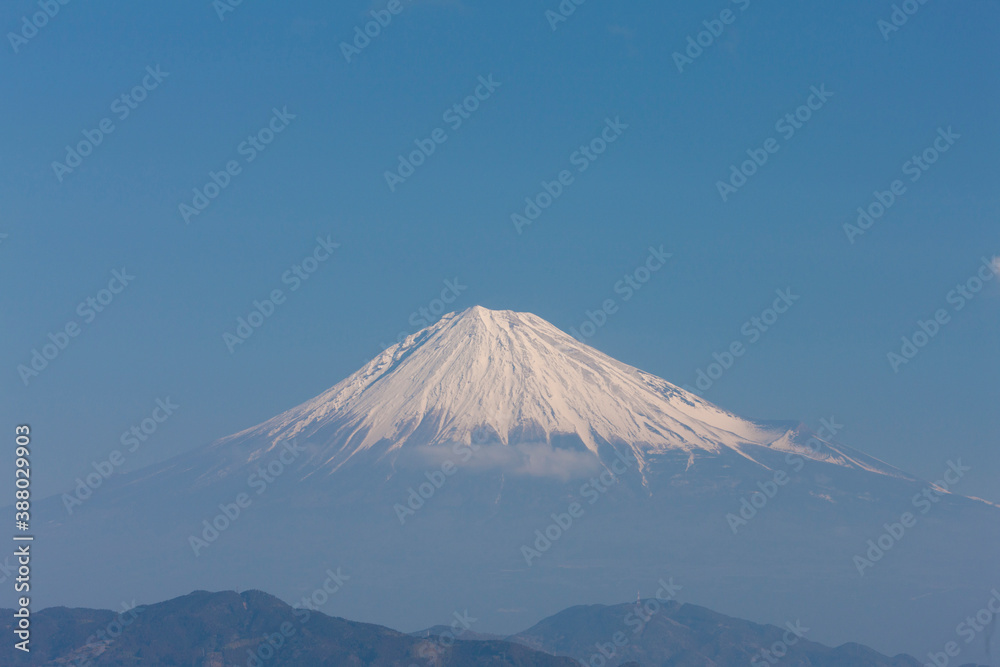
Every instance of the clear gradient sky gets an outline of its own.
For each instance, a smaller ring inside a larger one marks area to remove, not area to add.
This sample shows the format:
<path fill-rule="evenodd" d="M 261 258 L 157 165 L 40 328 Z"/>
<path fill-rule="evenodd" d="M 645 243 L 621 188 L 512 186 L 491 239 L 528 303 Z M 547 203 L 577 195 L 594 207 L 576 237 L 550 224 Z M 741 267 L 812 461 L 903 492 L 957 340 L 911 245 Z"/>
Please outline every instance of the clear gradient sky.
<path fill-rule="evenodd" d="M 120 436 L 168 397 L 180 407 L 124 463 L 131 470 L 260 422 L 323 391 L 369 360 L 456 279 L 461 288 L 450 310 L 473 306 L 530 311 L 569 331 L 611 298 L 616 310 L 587 342 L 614 357 L 685 386 L 735 341 L 745 343 L 745 352 L 703 395 L 744 417 L 842 422 L 841 440 L 922 477 L 936 478 L 954 458 L 973 468 L 957 491 L 1000 502 L 1000 280 L 991 280 L 959 310 L 953 290 L 1000 250 L 998 230 L 1000 5 L 992 1 L 928 2 L 886 37 L 877 22 L 891 19 L 892 2 L 767 3 L 754 0 L 677 3 L 587 1 L 563 22 L 545 17 L 559 2 L 408 1 L 349 63 L 342 48 L 385 2 L 247 1 L 223 14 L 213 3 L 67 3 L 28 39 L 11 39 L 39 9 L 36 2 L 9 0 L 0 11 L 4 90 L 0 192 L 3 423 L 33 425 L 37 495 L 60 493 L 121 445 Z M 510 218 L 565 169 L 572 178 L 555 202 L 519 234 Z M 895 372 L 886 357 L 941 308 L 947 320 L 913 359 Z M 277 288 L 286 299 L 246 342 L 228 347 L 223 337 Z M 901 193 L 880 219 L 851 243 L 843 228 L 898 179 Z M 238 172 L 204 210 L 186 222 L 179 208 L 232 160 Z M 37 377 L 17 370 L 70 322 L 80 330 Z M 384 174 L 440 128 L 434 154 L 391 190 Z M 615 284 L 647 262 L 650 246 L 672 255 L 628 300 Z M 105 120 L 114 128 L 70 173 L 52 166 Z M 749 152 L 768 160 L 724 201 L 718 185 Z M 752 323 L 786 288 L 800 298 L 753 342 Z M 294 266 L 313 254 L 319 236 L 339 245 L 294 292 Z M 121 270 L 134 277 L 91 322 L 87 305 Z M 824 87 L 831 94 L 793 132 L 775 124 Z M 707 22 L 720 33 L 679 71 L 677 57 Z M 950 129 L 947 148 L 927 170 L 904 165 Z M 619 123 L 605 152 L 592 161 L 576 151 L 601 135 L 609 120 Z M 282 130 L 261 151 L 244 141 L 273 122 Z M 478 91 L 473 113 L 444 113 Z"/>

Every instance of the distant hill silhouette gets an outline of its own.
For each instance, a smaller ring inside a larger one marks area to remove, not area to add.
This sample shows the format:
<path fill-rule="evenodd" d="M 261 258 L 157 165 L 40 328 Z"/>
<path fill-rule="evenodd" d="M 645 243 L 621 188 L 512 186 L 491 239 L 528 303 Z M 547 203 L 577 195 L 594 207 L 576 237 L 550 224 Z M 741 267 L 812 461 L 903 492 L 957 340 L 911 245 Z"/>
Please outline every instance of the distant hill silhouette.
<path fill-rule="evenodd" d="M 477 641 L 421 639 L 377 625 L 359 623 L 290 607 L 279 599 L 259 591 L 211 593 L 199 590 L 188 595 L 123 613 L 85 609 L 51 608 L 33 614 L 31 654 L 14 649 L 12 640 L 0 645 L 0 665 L 88 665 L 98 667 L 183 665 L 201 667 L 257 666 L 276 667 L 405 666 L 574 667 L 578 664 L 573 659 L 554 657 L 518 644 L 501 641 Z M 3 610 L 3 632 L 11 638 L 12 610 Z M 110 633 L 116 638 L 87 641 L 97 632 Z M 130 623 L 122 630 L 113 624 L 117 621 Z"/>
<path fill-rule="evenodd" d="M 793 621 L 783 628 L 753 623 L 719 614 L 699 606 L 671 601 L 645 600 L 632 604 L 575 606 L 553 615 L 521 633 L 506 638 L 440 625 L 409 635 L 377 625 L 355 622 L 293 607 L 261 591 L 211 593 L 198 591 L 175 599 L 118 613 L 106 610 L 51 608 L 33 614 L 31 654 L 16 650 L 11 642 L 0 643 L 0 665 L 119 667 L 128 666 L 245 667 L 390 667 L 579 667 L 580 663 L 593 667 L 714 667 L 779 665 L 790 667 L 922 667 L 922 662 L 905 655 L 887 657 L 856 643 L 832 648 L 807 640 L 809 630 Z M 1 610 L 3 631 L 11 637 L 13 610 Z"/>
<path fill-rule="evenodd" d="M 763 625 L 726 616 L 699 606 L 671 601 L 643 600 L 639 603 L 612 605 L 589 605 L 572 607 L 545 619 L 526 631 L 507 638 L 550 653 L 575 657 L 587 665 L 605 664 L 614 667 L 711 667 L 779 665 L 785 667 L 922 667 L 923 662 L 906 655 L 887 657 L 863 645 L 851 643 L 832 648 L 808 640 L 808 625 L 798 625 L 794 619 L 787 628 Z"/>

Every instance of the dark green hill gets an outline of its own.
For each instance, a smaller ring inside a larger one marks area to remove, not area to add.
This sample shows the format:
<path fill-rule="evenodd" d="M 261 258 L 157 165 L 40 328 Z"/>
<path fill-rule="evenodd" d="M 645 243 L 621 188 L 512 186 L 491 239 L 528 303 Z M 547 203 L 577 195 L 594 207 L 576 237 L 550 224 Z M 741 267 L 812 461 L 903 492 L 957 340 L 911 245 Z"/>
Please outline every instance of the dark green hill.
<path fill-rule="evenodd" d="M 574 667 L 576 662 L 567 658 L 557 658 L 520 645 L 501 641 L 448 641 L 449 647 L 434 639 L 420 639 L 377 625 L 358 623 L 290 607 L 279 599 L 258 591 L 213 593 L 198 591 L 185 596 L 122 613 L 85 609 L 49 608 L 32 615 L 31 655 L 16 650 L 9 640 L 0 646 L 0 665 L 88 665 L 94 667 L 149 666 L 222 667 L 253 665 L 271 667 L 409 666 Z M 11 636 L 12 611 L 3 610 L 3 634 Z"/>

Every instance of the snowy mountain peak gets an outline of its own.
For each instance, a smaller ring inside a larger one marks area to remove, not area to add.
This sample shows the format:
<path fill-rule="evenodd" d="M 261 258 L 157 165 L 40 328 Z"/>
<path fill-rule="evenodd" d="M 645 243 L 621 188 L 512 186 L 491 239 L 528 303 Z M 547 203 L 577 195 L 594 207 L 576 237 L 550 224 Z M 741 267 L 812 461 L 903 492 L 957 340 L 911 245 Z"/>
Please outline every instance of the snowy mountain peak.
<path fill-rule="evenodd" d="M 539 444 L 591 453 L 604 460 L 612 450 L 630 451 L 643 470 L 650 454 L 671 451 L 682 454 L 717 454 L 730 450 L 752 459 L 746 448 L 771 445 L 795 436 L 788 428 L 765 426 L 733 415 L 657 377 L 620 362 L 575 339 L 534 314 L 476 307 L 443 316 L 439 321 L 384 351 L 361 369 L 317 397 L 237 436 L 265 436 L 272 444 L 297 436 L 325 446 L 321 462 L 335 469 L 356 454 L 376 447 L 381 456 L 404 447 L 474 442 L 503 445 Z"/>

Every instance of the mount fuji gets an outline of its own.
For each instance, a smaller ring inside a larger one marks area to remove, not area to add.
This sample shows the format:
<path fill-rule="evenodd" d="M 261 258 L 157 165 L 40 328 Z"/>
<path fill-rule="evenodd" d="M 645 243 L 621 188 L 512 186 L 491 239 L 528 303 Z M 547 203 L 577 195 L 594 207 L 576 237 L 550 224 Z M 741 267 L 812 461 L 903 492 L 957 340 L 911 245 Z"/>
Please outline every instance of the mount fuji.
<path fill-rule="evenodd" d="M 727 412 L 659 378 L 619 362 L 579 342 L 533 314 L 490 310 L 477 306 L 462 313 L 445 315 L 440 321 L 387 350 L 351 376 L 314 399 L 257 426 L 219 441 L 214 448 L 225 450 L 238 441 L 269 441 L 273 447 L 296 437 L 325 445 L 313 451 L 311 474 L 335 472 L 356 457 L 377 453 L 378 461 L 393 460 L 409 448 L 455 444 L 538 445 L 580 453 L 580 459 L 598 467 L 617 451 L 634 460 L 640 474 L 650 469 L 652 458 L 679 454 L 692 463 L 696 457 L 735 454 L 754 462 L 761 446 L 771 451 L 804 453 L 796 443 L 802 434 L 795 426 L 753 423 Z M 903 474 L 859 452 L 825 442 L 811 457 L 847 467 L 896 476 Z"/>
<path fill-rule="evenodd" d="M 483 632 L 514 632 L 573 604 L 617 603 L 654 592 L 664 578 L 678 582 L 683 600 L 763 623 L 798 621 L 817 629 L 809 639 L 828 643 L 861 642 L 888 653 L 924 654 L 956 639 L 955 625 L 981 608 L 999 580 L 1000 507 L 952 492 L 966 469 L 960 461 L 942 461 L 942 478 L 928 483 L 837 441 L 835 419 L 815 432 L 796 422 L 753 421 L 736 416 L 656 376 L 614 360 L 532 314 L 474 308 L 451 314 L 388 349 L 324 393 L 267 421 L 148 468 L 114 477 L 89 501 L 68 511 L 64 496 L 40 503 L 36 576 L 47 583 L 38 603 L 118 606 L 123 600 L 155 601 L 199 589 L 258 588 L 327 613 L 403 628 L 421 628 L 467 610 Z M 331 571 L 343 572 L 342 586 L 320 606 L 313 595 Z M 973 658 L 987 638 L 984 632 L 964 657 Z"/>

